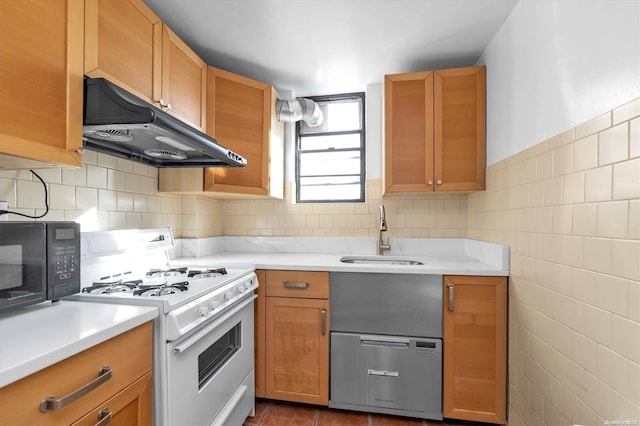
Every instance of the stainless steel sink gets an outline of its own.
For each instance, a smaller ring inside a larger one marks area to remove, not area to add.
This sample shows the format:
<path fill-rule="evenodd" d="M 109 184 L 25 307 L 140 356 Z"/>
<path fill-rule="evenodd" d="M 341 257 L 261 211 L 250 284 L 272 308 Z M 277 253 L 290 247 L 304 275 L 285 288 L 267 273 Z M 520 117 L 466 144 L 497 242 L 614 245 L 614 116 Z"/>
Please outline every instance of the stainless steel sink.
<path fill-rule="evenodd" d="M 344 256 L 339 260 L 344 263 L 363 264 L 383 264 L 406 265 L 423 265 L 424 263 L 420 261 L 402 257 L 386 256 Z"/>

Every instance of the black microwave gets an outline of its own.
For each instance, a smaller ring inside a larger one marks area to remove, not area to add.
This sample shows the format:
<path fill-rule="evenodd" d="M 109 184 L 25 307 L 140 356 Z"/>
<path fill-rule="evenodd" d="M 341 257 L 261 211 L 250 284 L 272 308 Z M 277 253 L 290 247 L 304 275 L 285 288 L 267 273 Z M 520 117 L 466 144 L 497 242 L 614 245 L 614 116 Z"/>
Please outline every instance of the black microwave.
<path fill-rule="evenodd" d="M 0 221 L 0 312 L 6 311 L 49 300 L 55 301 L 65 296 L 80 292 L 80 224 L 73 222 L 62 221 L 52 222 L 24 222 Z"/>

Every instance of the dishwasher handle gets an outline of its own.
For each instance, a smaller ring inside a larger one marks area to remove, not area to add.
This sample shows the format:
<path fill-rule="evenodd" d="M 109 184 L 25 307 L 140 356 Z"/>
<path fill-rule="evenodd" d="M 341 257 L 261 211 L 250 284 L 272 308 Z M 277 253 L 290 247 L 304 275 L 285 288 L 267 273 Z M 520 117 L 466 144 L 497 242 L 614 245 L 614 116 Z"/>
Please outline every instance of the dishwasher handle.
<path fill-rule="evenodd" d="M 388 347 L 393 348 L 410 348 L 410 339 L 406 338 L 398 337 L 387 336 L 365 335 L 360 335 L 360 344 L 364 346 Z"/>

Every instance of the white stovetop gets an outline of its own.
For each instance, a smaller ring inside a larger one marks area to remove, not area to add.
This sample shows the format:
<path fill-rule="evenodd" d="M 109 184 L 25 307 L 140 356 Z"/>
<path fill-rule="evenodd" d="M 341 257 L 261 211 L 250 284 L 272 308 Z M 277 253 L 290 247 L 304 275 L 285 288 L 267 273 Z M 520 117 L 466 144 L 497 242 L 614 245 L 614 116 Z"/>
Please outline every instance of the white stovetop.
<path fill-rule="evenodd" d="M 53 303 L 47 301 L 11 312 L 0 314 L 0 387 L 7 385 L 82 351 L 118 335 L 157 317 L 158 313 L 156 307 L 129 306 L 109 304 L 68 301 Z"/>

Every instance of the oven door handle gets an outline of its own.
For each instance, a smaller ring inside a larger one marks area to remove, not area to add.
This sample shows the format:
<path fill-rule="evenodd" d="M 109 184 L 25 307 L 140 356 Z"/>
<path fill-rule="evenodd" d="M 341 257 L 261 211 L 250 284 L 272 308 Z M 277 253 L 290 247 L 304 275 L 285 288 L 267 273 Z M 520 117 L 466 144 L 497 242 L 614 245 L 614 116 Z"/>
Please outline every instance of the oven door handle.
<path fill-rule="evenodd" d="M 212 331 L 248 305 L 253 303 L 254 299 L 258 297 L 256 294 L 252 294 L 249 298 L 235 306 L 219 318 L 207 326 L 202 330 L 196 333 L 186 340 L 173 348 L 173 353 L 179 354 L 184 352 Z"/>

